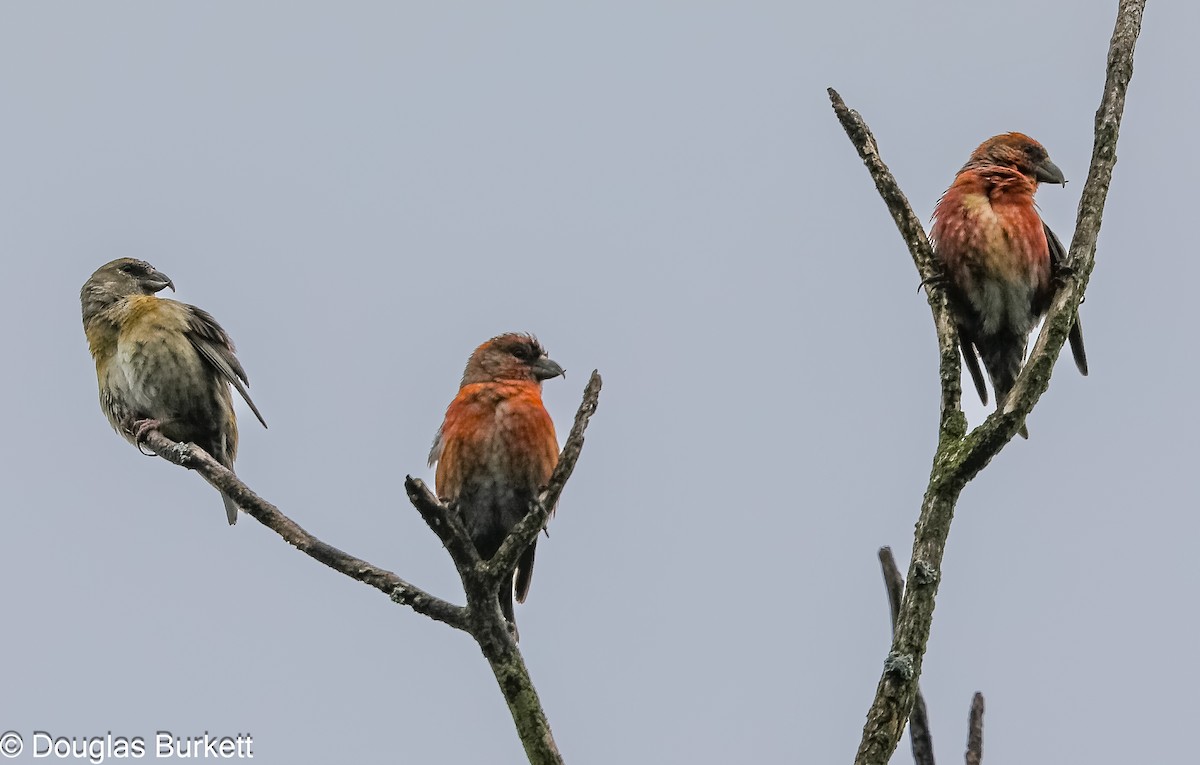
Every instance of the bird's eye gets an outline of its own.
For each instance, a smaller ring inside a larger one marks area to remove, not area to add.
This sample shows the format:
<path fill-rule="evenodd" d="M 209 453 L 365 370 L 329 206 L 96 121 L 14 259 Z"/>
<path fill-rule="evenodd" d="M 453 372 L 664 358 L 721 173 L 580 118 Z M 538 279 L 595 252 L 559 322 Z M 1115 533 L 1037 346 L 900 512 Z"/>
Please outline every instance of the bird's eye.
<path fill-rule="evenodd" d="M 535 358 L 535 354 L 532 348 L 528 345 L 517 345 L 513 350 L 513 355 L 522 360 L 526 361 L 530 361 Z"/>
<path fill-rule="evenodd" d="M 120 272 L 131 275 L 136 275 L 142 272 L 141 264 L 137 263 L 126 263 L 119 267 Z"/>

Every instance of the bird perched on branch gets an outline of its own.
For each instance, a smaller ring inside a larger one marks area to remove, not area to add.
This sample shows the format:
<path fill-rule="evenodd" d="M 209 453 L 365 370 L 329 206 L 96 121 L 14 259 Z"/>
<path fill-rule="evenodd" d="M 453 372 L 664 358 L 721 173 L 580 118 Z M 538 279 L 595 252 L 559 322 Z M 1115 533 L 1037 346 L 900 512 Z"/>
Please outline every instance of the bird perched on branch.
<path fill-rule="evenodd" d="M 1066 249 L 1040 217 L 1033 198 L 1040 182 L 1066 184 L 1064 176 L 1040 142 L 1016 132 L 993 136 L 976 149 L 937 204 L 929 240 L 943 269 L 960 340 L 961 352 L 981 400 L 987 405 L 988 397 L 979 363 L 981 359 L 994 388 L 997 409 L 1001 408 L 1023 365 L 1029 334 L 1048 309 L 1063 279 L 1070 275 Z M 1077 368 L 1085 376 L 1088 370 L 1081 327 L 1078 318 L 1070 330 L 1069 341 Z M 1020 435 L 1029 436 L 1023 424 Z"/>
<path fill-rule="evenodd" d="M 124 257 L 100 267 L 81 288 L 82 318 L 89 346 L 96 365 L 101 407 L 115 431 L 137 446 L 155 428 L 174 441 L 194 443 L 227 468 L 232 469 L 237 450 L 238 433 L 230 386 L 236 389 L 265 428 L 265 421 L 246 390 L 247 376 L 236 356 L 232 339 L 210 314 L 196 307 L 173 300 L 156 298 L 156 293 L 175 286 L 169 278 L 144 261 Z M 236 523 L 238 507 L 228 496 L 222 494 L 229 524 Z"/>
<path fill-rule="evenodd" d="M 456 509 L 481 558 L 490 559 L 548 482 L 558 461 L 558 445 L 554 425 L 540 398 L 542 381 L 563 375 L 565 370 L 548 357 L 539 342 L 531 335 L 511 333 L 492 338 L 478 347 L 469 357 L 458 393 L 449 406 L 429 456 L 429 465 L 437 464 L 435 484 L 438 496 Z M 513 577 L 506 579 L 499 593 L 500 608 L 515 633 L 513 594 L 522 603 L 528 594 L 536 547 L 536 538 L 520 557 Z"/>

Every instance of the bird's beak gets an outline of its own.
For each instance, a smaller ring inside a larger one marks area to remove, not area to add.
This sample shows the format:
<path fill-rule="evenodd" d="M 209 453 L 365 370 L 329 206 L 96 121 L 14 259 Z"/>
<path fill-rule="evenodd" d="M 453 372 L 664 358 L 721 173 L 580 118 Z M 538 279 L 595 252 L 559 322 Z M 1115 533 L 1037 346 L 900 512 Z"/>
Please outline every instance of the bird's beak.
<path fill-rule="evenodd" d="M 1060 184 L 1065 186 L 1067 182 L 1063 173 L 1051 160 L 1047 159 L 1035 167 L 1035 177 L 1038 182 Z"/>
<path fill-rule="evenodd" d="M 556 362 L 544 356 L 535 361 L 532 365 L 532 368 L 535 378 L 541 381 L 550 379 L 560 376 L 565 376 L 565 370 Z"/>
<path fill-rule="evenodd" d="M 142 281 L 151 294 L 158 292 L 165 288 L 170 288 L 174 293 L 175 287 L 172 280 L 164 274 L 156 270 L 154 270 L 143 279 Z"/>

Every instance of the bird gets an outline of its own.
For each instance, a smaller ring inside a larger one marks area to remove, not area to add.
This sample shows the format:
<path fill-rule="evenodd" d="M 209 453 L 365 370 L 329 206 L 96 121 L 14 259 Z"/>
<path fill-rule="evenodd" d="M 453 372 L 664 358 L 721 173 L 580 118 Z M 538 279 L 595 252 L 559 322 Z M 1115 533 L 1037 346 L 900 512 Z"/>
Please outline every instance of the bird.
<path fill-rule="evenodd" d="M 139 448 L 147 433 L 156 429 L 171 440 L 194 443 L 231 471 L 237 454 L 238 431 L 230 387 L 236 389 L 265 428 L 265 420 L 247 392 L 248 380 L 229 335 L 206 310 L 156 295 L 165 288 L 176 289 L 172 280 L 145 261 L 121 257 L 98 268 L 84 284 L 80 293 L 84 330 L 96 368 L 101 409 L 116 432 Z M 238 507 L 230 497 L 221 493 L 229 525 L 236 524 Z"/>
<path fill-rule="evenodd" d="M 935 207 L 930 239 L 948 294 L 959 337 L 960 351 L 983 404 L 989 403 L 980 363 L 981 359 L 995 393 L 997 411 L 1003 405 L 1023 365 L 1029 334 L 1047 311 L 1057 291 L 1070 273 L 1066 248 L 1041 217 L 1033 199 L 1040 183 L 1066 184 L 1064 173 L 1053 163 L 1043 145 L 1023 133 L 1011 132 L 991 137 L 976 148 Z M 1089 373 L 1080 320 L 1077 316 L 1068 336 L 1075 363 L 1082 376 Z M 1023 423 L 1019 433 L 1027 439 L 1028 431 Z"/>
<path fill-rule="evenodd" d="M 541 401 L 542 381 L 566 375 L 562 367 L 547 356 L 546 351 L 533 335 L 509 332 L 492 338 L 477 347 L 468 359 L 457 395 L 449 405 L 429 455 L 429 466 L 436 464 L 435 486 L 438 497 L 458 513 L 477 552 L 485 560 L 492 558 L 515 525 L 528 513 L 531 504 L 546 485 L 558 461 L 558 443 L 552 419 Z M 499 594 L 500 610 L 517 637 L 513 598 L 523 603 L 528 595 L 536 548 L 536 538 L 521 555 L 513 575 L 503 582 Z"/>

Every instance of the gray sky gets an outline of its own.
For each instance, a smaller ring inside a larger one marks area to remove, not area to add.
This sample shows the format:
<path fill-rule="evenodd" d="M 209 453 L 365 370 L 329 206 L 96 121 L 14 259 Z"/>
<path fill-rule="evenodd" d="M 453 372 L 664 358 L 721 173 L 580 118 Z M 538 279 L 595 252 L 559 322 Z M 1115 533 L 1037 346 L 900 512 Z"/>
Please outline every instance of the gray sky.
<path fill-rule="evenodd" d="M 1015 129 L 1040 139 L 1073 182 L 1038 195 L 1046 220 L 1068 239 L 1086 171 L 1115 2 L 1017 0 L 996 6 L 938 2 L 605 4 L 7 3 L 0 12 L 0 103 L 4 104 L 0 215 L 8 298 L 0 306 L 10 372 L 0 378 L 10 437 L 0 445 L 0 590 L 5 616 L 0 728 L 65 736 L 252 733 L 259 762 L 521 762 L 522 751 L 491 673 L 471 640 L 303 557 L 249 518 L 228 529 L 217 494 L 188 472 L 138 454 L 106 425 L 79 319 L 78 288 L 97 266 L 120 255 L 145 258 L 175 279 L 179 298 L 210 310 L 234 336 L 270 431 L 244 416 L 239 475 L 319 537 L 456 602 L 462 598 L 450 561 L 402 494 L 405 473 L 431 478 L 425 455 L 472 347 L 503 330 L 534 331 L 570 375 L 544 390 L 563 437 L 591 368 L 607 382 L 582 459 L 542 545 L 530 600 L 518 610 L 524 654 L 569 763 L 849 762 L 888 646 L 888 622 L 875 549 L 891 544 L 905 566 L 936 430 L 936 341 L 916 272 L 874 188 L 828 106 L 824 88 L 834 85 L 875 130 L 884 156 L 923 219 L 976 143 Z M 1194 181 L 1200 168 L 1186 133 L 1197 121 L 1197 4 L 1152 2 L 1141 41 L 1093 280 L 1083 312 L 1092 376 L 1063 363 L 1029 423 L 1032 440 L 1014 443 L 964 492 L 951 536 L 923 683 L 941 761 L 959 761 L 971 693 L 986 693 L 986 762 L 1177 762 L 1197 718 L 1196 405 Z"/>

